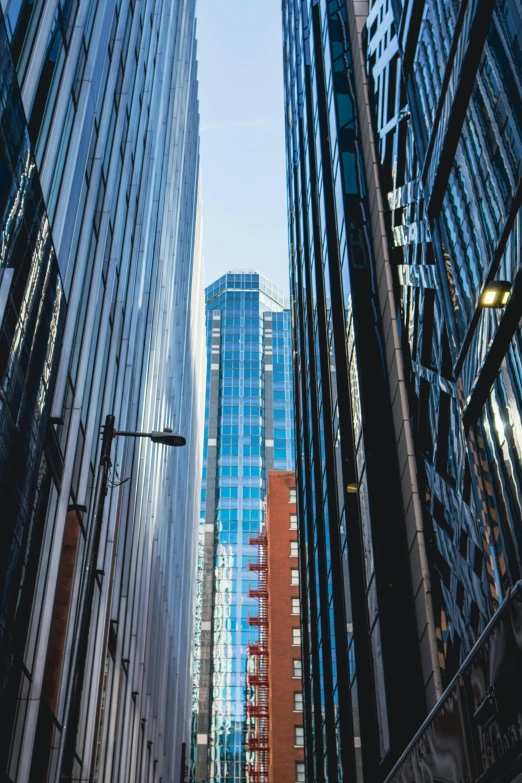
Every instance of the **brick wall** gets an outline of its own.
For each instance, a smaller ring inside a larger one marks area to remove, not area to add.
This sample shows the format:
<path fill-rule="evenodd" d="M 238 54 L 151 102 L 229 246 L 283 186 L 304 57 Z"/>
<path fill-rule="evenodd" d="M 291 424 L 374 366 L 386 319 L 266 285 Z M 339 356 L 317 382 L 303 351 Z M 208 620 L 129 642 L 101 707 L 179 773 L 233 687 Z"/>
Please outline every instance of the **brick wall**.
<path fill-rule="evenodd" d="M 303 727 L 303 712 L 295 710 L 294 692 L 302 693 L 302 679 L 294 677 L 293 660 L 301 658 L 301 647 L 293 644 L 292 628 L 300 628 L 300 615 L 292 613 L 292 598 L 299 598 L 299 586 L 291 584 L 292 570 L 298 570 L 298 558 L 291 555 L 291 541 L 297 542 L 297 529 L 291 529 L 291 515 L 296 515 L 296 503 L 290 502 L 290 490 L 295 488 L 295 473 L 283 471 L 269 471 L 266 524 L 268 540 L 269 631 L 268 635 L 270 696 L 270 783 L 296 783 L 296 762 L 304 763 L 304 747 L 295 747 L 295 726 Z"/>

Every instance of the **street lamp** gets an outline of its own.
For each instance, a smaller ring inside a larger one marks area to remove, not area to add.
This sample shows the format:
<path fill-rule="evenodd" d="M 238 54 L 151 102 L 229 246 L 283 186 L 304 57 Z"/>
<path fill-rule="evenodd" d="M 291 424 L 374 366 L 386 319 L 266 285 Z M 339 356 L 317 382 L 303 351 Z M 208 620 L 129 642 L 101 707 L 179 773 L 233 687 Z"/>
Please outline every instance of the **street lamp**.
<path fill-rule="evenodd" d="M 113 440 L 118 437 L 148 438 L 154 443 L 177 447 L 186 445 L 186 440 L 183 436 L 175 434 L 167 427 L 163 432 L 155 431 L 148 433 L 121 431 L 115 430 L 115 416 L 108 415 L 102 428 L 102 445 L 96 483 L 94 508 L 95 512 L 87 543 L 84 572 L 80 588 L 80 595 L 77 616 L 77 631 L 74 635 L 70 668 L 72 675 L 68 682 L 63 717 L 63 723 L 57 762 L 57 780 L 72 780 L 77 731 L 84 678 L 89 632 L 91 621 L 96 575 L 96 569 L 102 525 L 105 499 L 108 489 L 108 474 L 112 464 L 110 457 Z"/>
<path fill-rule="evenodd" d="M 119 436 L 126 436 L 140 438 L 149 438 L 154 443 L 178 447 L 186 445 L 186 439 L 182 436 L 173 433 L 171 429 L 165 428 L 162 432 L 142 433 L 137 433 L 122 431 L 114 431 L 114 437 Z"/>
<path fill-rule="evenodd" d="M 506 305 L 510 297 L 512 288 L 511 283 L 504 281 L 491 281 L 486 284 L 480 298 L 480 305 L 484 308 L 500 308 Z"/>

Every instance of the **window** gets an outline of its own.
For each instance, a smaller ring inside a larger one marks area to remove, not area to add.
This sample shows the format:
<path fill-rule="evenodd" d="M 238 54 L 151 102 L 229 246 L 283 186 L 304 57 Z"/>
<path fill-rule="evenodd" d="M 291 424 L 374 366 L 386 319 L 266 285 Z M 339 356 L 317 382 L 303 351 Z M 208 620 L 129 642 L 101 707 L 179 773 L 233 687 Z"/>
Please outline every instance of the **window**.
<path fill-rule="evenodd" d="M 122 88 L 124 76 L 124 68 L 122 60 L 120 59 L 119 67 L 118 69 L 115 87 L 114 94 L 114 104 L 117 112 L 118 111 L 122 92 Z"/>
<path fill-rule="evenodd" d="M 293 676 L 296 677 L 302 678 L 302 663 L 301 659 L 294 659 L 293 662 Z"/>
<path fill-rule="evenodd" d="M 305 766 L 304 762 L 296 762 L 296 778 L 295 776 L 296 783 L 305 783 Z"/>
<path fill-rule="evenodd" d="M 299 574 L 298 569 L 291 569 L 291 585 L 299 585 Z"/>
<path fill-rule="evenodd" d="M 46 144 L 52 114 L 56 101 L 56 97 L 60 84 L 66 57 L 66 51 L 64 46 L 69 44 L 71 28 L 69 24 L 70 13 L 73 8 L 73 3 L 64 5 L 60 4 L 56 7 L 47 43 L 45 59 L 42 66 L 31 111 L 28 117 L 28 125 L 29 135 L 34 148 L 40 138 L 43 140 L 39 150 L 40 154 L 37 165 L 41 165 L 42 144 Z M 35 157 L 39 154 L 35 149 Z"/>
<path fill-rule="evenodd" d="M 221 487 L 219 490 L 219 496 L 222 498 L 231 498 L 233 499 L 238 498 L 238 487 Z"/>
<path fill-rule="evenodd" d="M 108 272 L 111 256 L 112 247 L 113 239 L 113 228 L 111 220 L 109 220 L 108 225 L 107 234 L 104 251 L 104 258 L 102 272 L 102 277 L 104 282 L 107 283 Z"/>
<path fill-rule="evenodd" d="M 111 60 L 112 57 L 118 24 L 119 16 L 118 12 L 118 8 L 116 6 L 114 16 L 112 22 L 108 46 L 109 56 Z"/>
<path fill-rule="evenodd" d="M 238 466 L 220 466 L 218 469 L 218 476 L 238 476 Z"/>
<path fill-rule="evenodd" d="M 297 515 L 293 514 L 291 514 L 290 517 L 290 529 L 293 530 L 297 530 Z"/>
<path fill-rule="evenodd" d="M 304 728 L 301 726 L 295 726 L 295 745 L 298 746 L 304 746 Z"/>
<path fill-rule="evenodd" d="M 296 488 L 290 488 L 289 491 L 289 502 L 292 503 L 296 503 Z"/>
<path fill-rule="evenodd" d="M 87 48 L 85 39 L 82 35 L 82 40 L 73 83 L 72 94 L 75 107 L 77 107 L 86 64 L 87 54 Z"/>
<path fill-rule="evenodd" d="M 93 225 L 96 236 L 96 238 L 98 237 L 101 223 L 106 189 L 105 181 L 102 176 L 100 180 L 93 221 Z"/>
<path fill-rule="evenodd" d="M 292 644 L 295 645 L 301 645 L 301 629 L 299 628 L 292 628 Z"/>
<path fill-rule="evenodd" d="M 262 498 L 262 489 L 259 487 L 243 487 L 243 498 Z"/>
<path fill-rule="evenodd" d="M 294 692 L 294 711 L 303 711 L 303 696 L 302 692 Z"/>
<path fill-rule="evenodd" d="M 300 603 L 299 598 L 292 598 L 292 614 L 297 615 L 299 615 L 300 611 Z"/>
<path fill-rule="evenodd" d="M 95 150 L 97 142 L 98 136 L 98 128 L 95 120 L 93 132 L 91 137 L 90 144 L 87 161 L 85 174 L 88 184 L 90 184 L 91 175 L 95 157 Z"/>
<path fill-rule="evenodd" d="M 116 108 L 113 107 L 108 127 L 106 140 L 103 149 L 102 176 L 107 179 L 111 156 L 116 126 L 117 114 Z"/>
<path fill-rule="evenodd" d="M 72 97 L 68 104 L 65 120 L 61 134 L 58 151 L 52 177 L 51 185 L 49 191 L 49 197 L 47 200 L 47 210 L 51 223 L 54 221 L 55 211 L 66 161 L 69 144 L 72 132 L 75 113 L 75 106 Z"/>
<path fill-rule="evenodd" d="M 298 557 L 298 542 L 296 541 L 290 541 L 290 557 Z"/>

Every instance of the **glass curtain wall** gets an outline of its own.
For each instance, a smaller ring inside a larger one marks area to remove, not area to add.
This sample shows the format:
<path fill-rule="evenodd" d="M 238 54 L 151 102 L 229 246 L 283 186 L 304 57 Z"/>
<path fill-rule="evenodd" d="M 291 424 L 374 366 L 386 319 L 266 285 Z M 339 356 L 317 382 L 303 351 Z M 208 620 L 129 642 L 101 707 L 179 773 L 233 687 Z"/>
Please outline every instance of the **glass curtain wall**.
<path fill-rule="evenodd" d="M 514 0 L 460 4 L 427 0 L 406 24 L 406 4 L 377 0 L 371 3 L 366 27 L 368 67 L 372 79 L 374 127 L 378 140 L 391 253 L 400 299 L 403 350 L 406 358 L 424 513 L 429 532 L 427 539 L 443 682 L 449 683 L 512 585 L 521 577 L 522 387 L 520 369 L 520 317 L 522 310 L 520 260 L 522 121 L 522 10 Z M 504 280 L 512 289 L 507 306 L 490 310 L 479 305 L 487 284 Z"/>
<path fill-rule="evenodd" d="M 257 614 L 257 601 L 248 596 L 248 590 L 257 588 L 257 573 L 248 569 L 249 562 L 257 560 L 257 547 L 249 545 L 249 537 L 256 535 L 263 521 L 267 473 L 271 469 L 290 470 L 294 464 L 292 357 L 290 317 L 282 292 L 261 275 L 251 270 L 236 270 L 225 275 L 206 289 L 207 365 L 204 460 L 201 505 L 202 518 L 198 558 L 198 588 L 194 672 L 192 778 L 220 783 L 241 783 L 245 781 L 246 747 L 246 674 L 248 641 L 256 642 L 257 629 L 248 626 L 248 616 Z"/>
<path fill-rule="evenodd" d="M 285 81 L 288 209 L 293 320 L 296 349 L 295 379 L 297 464 L 303 613 L 303 662 L 307 780 L 332 782 L 361 779 L 377 780 L 399 749 L 425 708 L 405 533 L 399 469 L 396 445 L 370 226 L 370 208 L 362 159 L 363 142 L 357 116 L 354 74 L 345 2 L 300 2 L 283 2 L 283 56 Z"/>
<path fill-rule="evenodd" d="M 195 7 L 195 0 L 105 0 L 7 0 L 2 5 L 6 26 L 1 28 L 0 187 L 1 250 L 0 271 L 0 488 L 3 503 L 0 578 L 0 703 L 9 720 L 0 741 L 0 778 L 21 783 L 56 781 L 58 750 L 68 724 L 68 780 L 179 779 L 183 744 L 190 738 L 190 657 L 192 644 L 204 383 L 204 330 Z M 81 706 L 70 725 L 65 699 L 77 674 L 71 656 L 88 541 L 92 534 L 94 486 L 100 447 L 99 429 L 107 414 L 114 413 L 117 428 L 124 431 L 177 430 L 188 439 L 183 450 L 141 441 L 117 438 L 99 548 Z"/>
<path fill-rule="evenodd" d="M 26 647 L 49 493 L 63 468 L 50 418 L 66 315 L 66 302 L 38 174 L 32 150 L 2 14 L 0 13 L 0 399 L 0 503 L 1 507 L 0 562 L 0 702 L 8 721 L 13 718 L 20 689 L 26 689 L 27 658 Z M 6 747 L 0 747 L 0 771 L 5 765 Z"/>

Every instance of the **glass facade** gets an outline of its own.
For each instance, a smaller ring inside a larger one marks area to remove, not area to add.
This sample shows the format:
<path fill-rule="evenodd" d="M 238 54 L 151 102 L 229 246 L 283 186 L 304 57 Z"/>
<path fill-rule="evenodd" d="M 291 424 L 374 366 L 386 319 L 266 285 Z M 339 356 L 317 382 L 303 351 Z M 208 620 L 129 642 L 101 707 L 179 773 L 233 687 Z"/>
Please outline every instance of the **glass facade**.
<path fill-rule="evenodd" d="M 405 537 L 401 474 L 394 429 L 384 328 L 372 237 L 371 208 L 363 157 L 365 142 L 358 116 L 355 72 L 346 2 L 283 2 L 283 55 L 285 80 L 288 207 L 292 303 L 295 340 L 295 393 L 300 559 L 303 611 L 303 664 L 307 781 L 378 780 L 398 749 L 404 746 L 425 710 L 419 649 L 415 645 L 415 612 Z"/>
<path fill-rule="evenodd" d="M 365 89 L 365 43 L 359 34 L 366 19 L 364 3 L 324 2 L 283 2 L 283 57 L 285 82 L 288 213 L 295 352 L 296 465 L 299 493 L 298 508 L 303 617 L 303 656 L 305 737 L 307 776 L 309 781 L 383 780 L 440 693 L 440 677 L 414 457 L 404 373 L 384 238 L 379 189 L 375 187 L 369 107 Z"/>
<path fill-rule="evenodd" d="M 5 0 L 0 13 L 0 497 L 2 505 L 0 576 L 0 703 L 9 720 L 0 740 L 0 778 L 18 783 L 59 781 L 59 748 L 67 743 L 63 780 L 179 780 L 183 743 L 189 742 L 191 710 L 190 655 L 192 650 L 204 404 L 204 313 L 195 14 L 195 0 L 172 3 L 162 0 L 50 0 Z M 67 696 L 77 675 L 71 653 L 93 525 L 94 488 L 100 448 L 99 427 L 112 412 L 118 430 L 144 432 L 171 428 L 187 438 L 182 450 L 129 438 L 116 438 L 100 543 L 80 711 L 67 712 Z"/>
<path fill-rule="evenodd" d="M 0 216 L 1 223 L 0 278 L 0 498 L 2 522 L 0 529 L 0 698 L 5 715 L 13 715 L 23 675 L 24 655 L 37 574 L 40 549 L 49 491 L 57 472 L 56 447 L 50 423 L 50 416 L 66 313 L 66 304 L 48 220 L 9 47 L 3 18 L 0 13 Z"/>
<path fill-rule="evenodd" d="M 522 386 L 520 379 L 520 216 L 522 129 L 521 29 L 522 15 L 519 2 L 452 4 L 431 1 L 423 3 L 422 13 L 397 36 L 407 12 L 401 4 L 373 1 L 367 20 L 368 49 L 381 168 L 393 262 L 400 298 L 403 347 L 407 362 L 422 500 L 429 531 L 428 546 L 443 683 L 447 686 L 498 607 L 520 575 L 522 506 L 519 502 Z M 507 307 L 489 310 L 479 304 L 487 284 L 502 279 L 513 287 Z"/>
<path fill-rule="evenodd" d="M 234 270 L 206 288 L 207 362 L 205 429 L 196 618 L 193 707 L 192 779 L 236 783 L 246 780 L 247 749 L 246 682 L 248 641 L 255 642 L 257 629 L 248 625 L 248 615 L 257 615 L 257 601 L 248 596 L 248 590 L 257 586 L 257 574 L 248 569 L 249 562 L 257 560 L 257 547 L 249 545 L 249 537 L 256 535 L 263 520 L 267 472 L 273 469 L 290 470 L 294 464 L 292 356 L 290 317 L 282 292 L 261 275 L 251 270 Z"/>
<path fill-rule="evenodd" d="M 423 777 L 513 780 L 520 769 L 497 738 L 512 719 L 514 707 L 498 700 L 495 715 L 483 718 L 484 693 L 504 693 L 501 672 L 507 666 L 517 682 L 521 666 L 513 645 L 484 664 L 519 595 L 509 592 L 520 578 L 520 323 L 522 312 L 520 242 L 522 110 L 521 55 L 522 15 L 519 2 L 478 0 L 466 3 L 402 0 L 287 2 L 282 2 L 289 238 L 295 357 L 296 462 L 303 621 L 303 694 L 307 781 L 407 781 Z M 500 307 L 485 307 L 484 295 L 495 282 L 509 292 Z M 478 689 L 473 671 L 483 668 L 489 686 Z M 470 734 L 465 741 L 450 721 L 455 715 Z M 418 730 L 416 740 L 398 766 L 394 766 Z"/>

